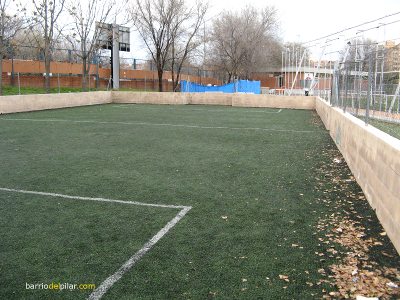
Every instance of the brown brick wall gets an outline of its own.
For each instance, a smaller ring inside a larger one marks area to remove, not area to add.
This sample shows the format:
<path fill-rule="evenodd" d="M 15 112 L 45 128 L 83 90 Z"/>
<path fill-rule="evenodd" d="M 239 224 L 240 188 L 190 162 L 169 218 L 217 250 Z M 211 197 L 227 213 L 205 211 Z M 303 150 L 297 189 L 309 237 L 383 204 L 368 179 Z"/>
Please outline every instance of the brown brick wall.
<path fill-rule="evenodd" d="M 40 61 L 16 60 L 3 60 L 3 72 L 2 76 L 4 85 L 18 85 L 18 73 L 20 74 L 19 79 L 21 87 L 44 87 L 44 78 L 43 74 L 45 71 L 44 62 Z M 58 82 L 63 87 L 81 87 L 82 77 L 82 64 L 59 62 L 52 62 L 50 70 L 53 75 L 50 80 L 51 87 L 58 87 Z M 120 74 L 120 88 L 131 88 L 147 90 L 158 90 L 157 72 L 145 70 L 127 70 L 121 69 Z M 203 78 L 196 76 L 190 76 L 182 74 L 180 79 L 205 84 L 221 84 L 220 81 L 214 78 Z M 100 88 L 106 88 L 110 74 L 110 69 L 99 68 L 98 72 L 100 80 Z M 163 78 L 165 79 L 164 90 L 168 91 L 172 90 L 172 84 L 169 80 L 171 79 L 171 72 L 165 72 Z M 95 87 L 96 65 L 91 65 L 90 74 L 92 74 L 90 81 L 90 87 Z M 11 76 L 12 68 L 14 71 L 14 77 Z"/>

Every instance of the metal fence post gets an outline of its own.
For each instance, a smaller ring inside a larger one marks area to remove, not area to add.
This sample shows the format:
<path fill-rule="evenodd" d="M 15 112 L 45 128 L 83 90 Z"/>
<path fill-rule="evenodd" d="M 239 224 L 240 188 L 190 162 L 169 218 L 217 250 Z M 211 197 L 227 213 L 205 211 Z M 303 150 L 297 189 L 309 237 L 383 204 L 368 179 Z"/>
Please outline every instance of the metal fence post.
<path fill-rule="evenodd" d="M 60 93 L 60 75 L 61 74 L 57 73 L 58 77 L 57 80 L 58 78 L 58 93 Z"/>
<path fill-rule="evenodd" d="M 368 81 L 367 100 L 366 107 L 365 124 L 368 125 L 369 119 L 370 107 L 370 103 L 372 96 L 372 86 L 373 82 L 372 71 L 372 51 L 370 51 L 368 59 L 368 65 L 369 63 L 368 70 Z"/>
<path fill-rule="evenodd" d="M 18 71 L 17 75 L 18 81 L 18 87 L 19 95 L 21 95 L 20 82 L 20 76 Z"/>
<path fill-rule="evenodd" d="M 342 102 L 343 113 L 344 112 L 346 112 L 347 103 L 348 99 L 348 88 L 349 82 L 348 84 L 349 78 L 349 68 L 350 70 L 349 63 L 347 62 L 345 62 L 345 69 L 346 67 L 345 74 L 345 78 L 344 82 L 345 88 L 345 93 L 344 98 Z"/>

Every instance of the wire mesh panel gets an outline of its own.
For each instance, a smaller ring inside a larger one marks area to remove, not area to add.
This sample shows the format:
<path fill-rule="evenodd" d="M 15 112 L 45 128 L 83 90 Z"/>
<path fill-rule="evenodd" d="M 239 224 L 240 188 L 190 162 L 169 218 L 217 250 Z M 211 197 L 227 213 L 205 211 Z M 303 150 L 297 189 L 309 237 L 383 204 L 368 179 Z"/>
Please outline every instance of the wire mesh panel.
<path fill-rule="evenodd" d="M 365 47 L 362 53 L 353 50 L 354 54 L 345 58 L 342 62 L 336 64 L 332 81 L 332 88 L 330 101 L 333 106 L 341 107 L 343 110 L 355 115 L 365 118 L 366 123 L 371 118 L 400 123 L 400 109 L 399 92 L 400 88 L 399 71 L 391 69 L 392 66 L 385 66 L 390 49 L 384 47 L 379 45 L 372 45 Z"/>

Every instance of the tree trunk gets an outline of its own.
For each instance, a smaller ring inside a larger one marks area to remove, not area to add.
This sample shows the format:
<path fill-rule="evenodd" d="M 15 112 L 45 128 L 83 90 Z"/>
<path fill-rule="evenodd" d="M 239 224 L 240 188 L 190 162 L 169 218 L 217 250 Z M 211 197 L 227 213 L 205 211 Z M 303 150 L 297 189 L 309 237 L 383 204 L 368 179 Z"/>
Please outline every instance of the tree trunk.
<path fill-rule="evenodd" d="M 5 14 L 4 8 L 1 13 L 1 27 L 0 31 L 1 35 L 0 40 L 0 95 L 3 95 L 3 89 L 2 72 L 3 70 L 2 65 L 3 61 L 4 43 L 4 39 L 3 41 L 4 33 L 4 25 L 5 19 L 4 12 Z"/>
<path fill-rule="evenodd" d="M 171 73 L 172 83 L 172 87 L 174 93 L 175 91 L 175 75 L 174 68 L 174 64 L 172 61 Z"/>
<path fill-rule="evenodd" d="M 174 92 L 177 92 L 178 88 L 178 86 L 180 83 L 180 74 L 178 74 L 177 77 L 174 88 Z"/>
<path fill-rule="evenodd" d="M 87 91 L 87 63 L 87 59 L 88 58 L 84 57 L 82 59 L 82 91 Z"/>
<path fill-rule="evenodd" d="M 51 61 L 50 50 L 50 43 L 47 38 L 45 41 L 44 57 L 45 63 L 45 91 L 46 93 L 50 93 L 50 65 Z"/>
<path fill-rule="evenodd" d="M 50 93 L 50 61 L 47 57 L 45 60 L 45 91 L 46 93 Z"/>
<path fill-rule="evenodd" d="M 162 68 L 158 68 L 158 86 L 159 92 L 162 92 L 163 90 L 163 81 L 162 83 L 163 76 L 163 72 Z"/>
<path fill-rule="evenodd" d="M 3 85 L 2 74 L 3 70 L 2 65 L 3 61 L 2 48 L 1 46 L 0 55 L 0 95 L 3 95 Z"/>
<path fill-rule="evenodd" d="M 230 83 L 232 79 L 232 73 L 228 72 L 228 83 Z"/>
<path fill-rule="evenodd" d="M 176 77 L 174 80 L 173 85 L 173 91 L 176 92 L 178 87 L 178 85 L 180 81 L 180 77 L 182 65 L 181 64 L 178 68 L 177 72 Z"/>
<path fill-rule="evenodd" d="M 45 8 L 45 14 L 44 19 L 45 23 L 44 30 L 44 43 L 45 43 L 44 47 L 45 47 L 44 51 L 45 69 L 45 89 L 46 93 L 50 93 L 50 42 L 50 38 L 52 38 L 48 35 L 50 34 L 49 30 L 48 17 L 48 9 L 47 2 L 46 0 L 44 10 Z"/>

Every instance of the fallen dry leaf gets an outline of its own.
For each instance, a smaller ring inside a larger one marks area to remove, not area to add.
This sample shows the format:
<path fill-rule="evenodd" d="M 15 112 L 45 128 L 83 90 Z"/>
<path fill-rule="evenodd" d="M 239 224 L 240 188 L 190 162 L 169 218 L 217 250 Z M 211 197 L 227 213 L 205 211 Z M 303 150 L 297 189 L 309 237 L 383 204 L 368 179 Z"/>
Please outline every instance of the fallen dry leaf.
<path fill-rule="evenodd" d="M 286 275 L 279 275 L 279 277 L 280 279 L 285 281 L 288 282 L 290 281 L 288 276 Z"/>

